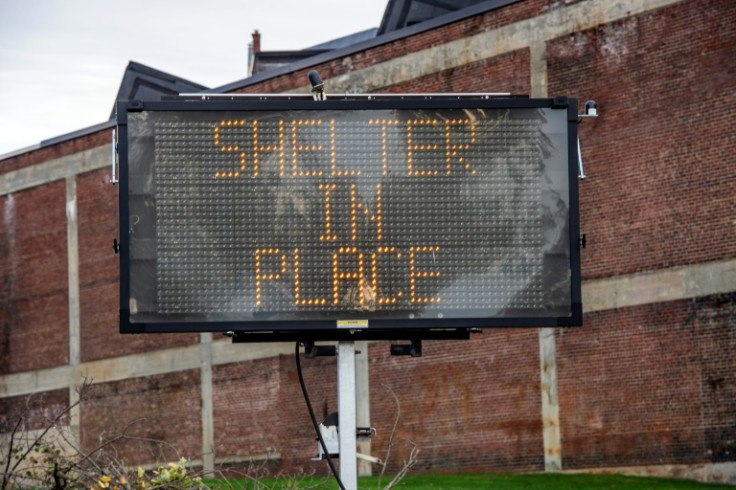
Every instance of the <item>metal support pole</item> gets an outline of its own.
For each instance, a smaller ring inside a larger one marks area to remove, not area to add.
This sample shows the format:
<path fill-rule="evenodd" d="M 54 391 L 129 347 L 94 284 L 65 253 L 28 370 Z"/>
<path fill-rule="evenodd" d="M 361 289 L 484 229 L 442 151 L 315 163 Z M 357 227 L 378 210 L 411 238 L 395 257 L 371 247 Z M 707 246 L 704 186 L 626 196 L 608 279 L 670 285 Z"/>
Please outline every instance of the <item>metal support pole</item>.
<path fill-rule="evenodd" d="M 356 395 L 356 423 L 358 427 L 371 427 L 370 411 L 369 380 L 368 351 L 368 341 L 356 341 L 356 379 L 355 383 Z M 357 450 L 359 454 L 371 456 L 371 440 L 370 436 L 358 436 L 357 441 Z M 357 464 L 358 466 L 358 476 L 372 476 L 372 462 L 359 457 Z"/>
<path fill-rule="evenodd" d="M 355 362 L 355 341 L 339 341 L 338 346 L 338 354 L 337 358 L 338 370 L 338 402 L 339 424 L 339 443 L 340 459 L 339 470 L 340 478 L 346 490 L 357 490 L 357 461 L 356 434 L 357 430 L 356 419 Z"/>

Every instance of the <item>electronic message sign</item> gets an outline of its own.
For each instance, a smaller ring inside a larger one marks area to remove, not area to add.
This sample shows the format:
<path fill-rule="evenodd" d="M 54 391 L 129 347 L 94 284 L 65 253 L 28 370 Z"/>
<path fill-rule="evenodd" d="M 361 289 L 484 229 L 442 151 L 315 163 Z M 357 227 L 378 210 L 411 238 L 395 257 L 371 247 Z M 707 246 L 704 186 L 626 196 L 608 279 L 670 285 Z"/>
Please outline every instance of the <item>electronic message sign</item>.
<path fill-rule="evenodd" d="M 394 98 L 377 96 L 323 101 L 263 97 L 118 103 L 120 175 L 121 266 L 121 332 L 223 331 L 320 333 L 324 337 L 341 330 L 387 332 L 405 329 L 575 325 L 581 322 L 577 203 L 576 100 L 437 96 Z"/>

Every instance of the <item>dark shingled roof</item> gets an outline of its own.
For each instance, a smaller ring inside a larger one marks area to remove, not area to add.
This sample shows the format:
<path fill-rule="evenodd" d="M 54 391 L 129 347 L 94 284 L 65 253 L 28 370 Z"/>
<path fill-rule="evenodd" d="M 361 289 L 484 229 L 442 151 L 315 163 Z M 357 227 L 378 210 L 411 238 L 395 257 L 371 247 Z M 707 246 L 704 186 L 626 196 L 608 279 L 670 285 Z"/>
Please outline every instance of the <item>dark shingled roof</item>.
<path fill-rule="evenodd" d="M 313 46 L 306 49 L 313 50 L 329 50 L 338 49 L 353 45 L 376 37 L 379 28 L 371 28 L 361 31 Z"/>
<path fill-rule="evenodd" d="M 178 95 L 179 93 L 196 92 L 207 89 L 207 87 L 136 62 L 130 61 L 125 71 L 115 100 L 130 100 L 134 99 L 147 101 L 160 100 L 161 96 L 170 95 Z M 112 107 L 111 118 L 115 118 L 115 106 Z"/>
<path fill-rule="evenodd" d="M 476 4 L 482 3 L 486 0 L 389 0 L 380 26 L 377 35 L 381 35 L 407 27 L 457 11 Z"/>

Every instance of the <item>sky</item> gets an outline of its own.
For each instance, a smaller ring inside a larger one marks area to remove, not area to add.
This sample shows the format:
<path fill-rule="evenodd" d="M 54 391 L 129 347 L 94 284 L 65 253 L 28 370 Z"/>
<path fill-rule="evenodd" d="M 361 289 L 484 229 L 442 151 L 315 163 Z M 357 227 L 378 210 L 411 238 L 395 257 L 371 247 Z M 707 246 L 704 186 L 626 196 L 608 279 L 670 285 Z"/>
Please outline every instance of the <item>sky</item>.
<path fill-rule="evenodd" d="M 259 29 L 262 50 L 297 50 L 380 25 L 387 0 L 321 0 L 317 2 L 297 0 L 0 0 L 0 156 L 36 144 L 41 141 L 108 121 L 127 63 L 134 61 L 212 88 L 246 78 L 248 49 L 252 32 Z"/>

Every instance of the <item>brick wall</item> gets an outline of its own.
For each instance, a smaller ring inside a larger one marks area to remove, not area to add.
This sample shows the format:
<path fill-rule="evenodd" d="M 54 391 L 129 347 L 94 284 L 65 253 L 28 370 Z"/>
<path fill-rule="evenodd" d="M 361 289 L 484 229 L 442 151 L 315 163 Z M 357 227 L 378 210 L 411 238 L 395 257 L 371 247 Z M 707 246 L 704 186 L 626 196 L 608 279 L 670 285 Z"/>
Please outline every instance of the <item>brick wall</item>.
<path fill-rule="evenodd" d="M 279 411 L 278 415 L 280 448 L 284 470 L 304 473 L 325 474 L 328 469 L 325 462 L 311 462 L 310 458 L 316 457 L 318 453 L 315 433 L 302 395 L 295 364 L 294 355 L 281 355 L 279 364 L 281 387 L 279 394 Z M 317 358 L 307 361 L 302 354 L 302 365 L 303 375 L 318 422 L 322 421 L 326 413 L 337 412 L 337 370 L 335 358 Z M 288 440 L 290 444 L 283 444 L 283 440 Z"/>
<path fill-rule="evenodd" d="M 40 393 L 29 396 L 17 396 L 0 399 L 0 434 L 11 433 L 14 429 L 19 435 L 26 431 L 43 430 L 55 421 L 62 426 L 69 425 L 69 416 L 63 413 L 69 406 L 69 391 L 64 389 L 48 392 Z"/>
<path fill-rule="evenodd" d="M 279 358 L 275 357 L 266 360 L 227 364 L 213 367 L 213 380 L 214 426 L 217 437 L 215 442 L 216 454 L 226 456 L 246 456 L 272 453 L 282 449 L 282 432 L 284 427 L 278 417 L 282 407 L 279 398 L 282 381 L 279 368 Z"/>
<path fill-rule="evenodd" d="M 584 278 L 603 277 L 732 257 L 736 254 L 736 206 L 733 195 L 736 184 L 736 169 L 731 160 L 736 148 L 735 118 L 736 88 L 732 82 L 736 69 L 736 32 L 733 28 L 736 3 L 712 0 L 688 2 L 573 35 L 548 44 L 549 95 L 576 94 L 583 104 L 588 97 L 596 99 L 601 117 L 579 125 L 585 164 L 589 179 L 581 184 L 581 231 L 587 235 L 589 246 L 582 255 Z"/>
<path fill-rule="evenodd" d="M 700 400 L 701 420 L 693 420 L 693 425 L 700 425 L 703 431 L 703 440 L 705 448 L 705 457 L 714 462 L 733 461 L 736 453 L 736 373 L 733 354 L 736 349 L 736 294 L 731 293 L 696 299 L 692 302 L 691 338 L 693 346 L 691 357 L 698 379 Z M 694 398 L 697 393 L 691 393 Z"/>
<path fill-rule="evenodd" d="M 3 197 L 3 248 L 13 253 L 4 259 L 4 285 L 5 297 L 4 306 L 11 315 L 6 314 L 0 365 L 2 374 L 49 367 L 68 363 L 67 235 L 66 230 L 66 188 L 64 180 L 52 184 L 23 191 Z"/>
<path fill-rule="evenodd" d="M 155 462 L 178 461 L 180 457 L 191 457 L 201 454 L 201 432 L 199 371 L 191 370 L 178 373 L 135 378 L 93 385 L 89 393 L 89 399 L 81 405 L 81 448 L 87 452 L 114 439 L 114 444 L 107 447 L 109 452 L 113 449 L 117 457 L 130 465 L 143 464 Z"/>
<path fill-rule="evenodd" d="M 425 341 L 421 358 L 390 356 L 388 342 L 371 343 L 369 347 L 371 420 L 378 433 L 372 440 L 372 454 L 384 458 L 396 423 L 388 471 L 397 471 L 408 457 L 414 443 L 420 450 L 419 471 L 487 471 L 490 467 L 539 472 L 543 469 L 541 403 L 539 392 L 539 350 L 536 330 L 489 330 L 468 341 Z M 278 471 L 322 474 L 326 463 L 309 461 L 317 454 L 317 443 L 300 389 L 293 355 L 283 355 L 278 358 L 215 367 L 214 374 L 216 443 L 218 455 L 259 454 L 277 450 L 281 455 Z M 302 369 L 313 407 L 319 421 L 327 414 L 337 410 L 335 357 L 306 359 L 301 355 Z M 251 466 L 244 462 L 237 470 L 242 471 Z"/>
<path fill-rule="evenodd" d="M 657 464 L 664 459 L 671 464 L 682 463 L 733 461 L 736 442 L 736 377 L 733 372 L 734 325 L 736 308 L 736 298 L 729 294 L 608 311 L 586 315 L 586 328 L 562 330 L 558 333 L 560 392 L 560 410 L 565 438 L 563 448 L 565 465 L 570 468 L 628 464 L 635 465 Z"/>
<path fill-rule="evenodd" d="M 59 158 L 68 155 L 79 153 L 86 150 L 110 143 L 111 139 L 111 135 L 110 130 L 102 130 L 77 138 L 64 141 L 54 145 L 46 146 L 42 148 L 5 159 L 0 162 L 0 170 L 2 173 L 9 172 Z"/>
<path fill-rule="evenodd" d="M 115 255 L 113 249 L 113 239 L 119 237 L 118 222 L 118 187 L 110 185 L 110 169 L 103 169 L 81 175 L 77 178 L 78 234 L 79 248 L 80 314 L 81 322 L 84 327 L 81 331 L 81 361 L 87 361 L 192 344 L 199 341 L 199 334 L 131 335 L 120 337 L 110 335 L 111 326 L 118 325 L 120 304 L 119 293 L 119 255 Z"/>
<path fill-rule="evenodd" d="M 13 269 L 15 248 L 14 201 L 14 196 L 3 196 L 0 200 L 0 210 L 2 219 L 0 219 L 0 336 L 0 373 L 8 372 L 9 366 L 10 330 L 11 325 L 14 321 L 15 313 L 15 302 L 13 296 L 13 284 L 15 279 Z"/>
<path fill-rule="evenodd" d="M 409 81 L 381 88 L 380 92 L 401 93 L 474 92 L 507 92 L 513 94 L 530 94 L 530 63 L 528 49 L 493 58 L 419 77 Z"/>
<path fill-rule="evenodd" d="M 418 469 L 426 471 L 487 471 L 488 467 L 520 471 L 543 471 L 541 400 L 539 392 L 539 349 L 536 330 L 488 330 L 467 341 L 444 341 L 424 342 L 422 358 L 391 357 L 387 343 L 373 344 L 370 351 L 371 413 L 379 433 L 375 440 L 375 453 L 381 457 L 385 453 L 393 424 L 398 416 L 397 434 L 390 469 L 396 471 L 408 457 L 409 445 L 407 439 L 416 443 L 421 452 Z M 394 395 L 398 398 L 399 410 Z"/>

